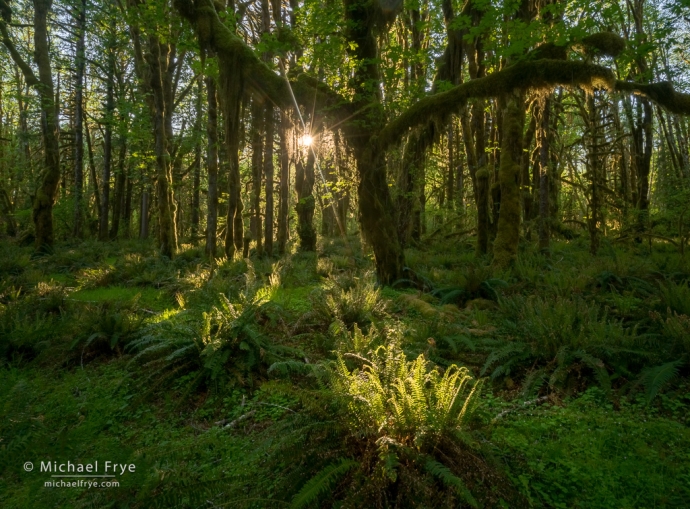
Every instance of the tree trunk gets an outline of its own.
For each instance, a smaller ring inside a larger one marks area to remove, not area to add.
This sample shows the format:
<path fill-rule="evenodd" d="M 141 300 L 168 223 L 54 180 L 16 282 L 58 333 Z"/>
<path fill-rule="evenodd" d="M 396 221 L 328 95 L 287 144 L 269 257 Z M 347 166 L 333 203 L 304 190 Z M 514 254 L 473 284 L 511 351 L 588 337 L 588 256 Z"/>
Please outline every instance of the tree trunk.
<path fill-rule="evenodd" d="M 104 241 L 108 239 L 108 226 L 110 203 L 110 187 L 112 156 L 112 131 L 114 119 L 113 116 L 115 106 L 114 101 L 114 87 L 115 59 L 114 48 L 109 44 L 107 59 L 108 63 L 106 81 L 105 129 L 104 140 L 102 191 L 101 208 L 99 216 L 99 240 Z"/>
<path fill-rule="evenodd" d="M 252 182 L 251 229 L 251 234 L 256 243 L 256 253 L 258 257 L 263 255 L 261 203 L 262 177 L 263 171 L 263 136 L 266 107 L 255 98 L 252 101 L 252 133 L 251 137 L 252 149 Z"/>
<path fill-rule="evenodd" d="M 153 93 L 154 107 L 154 118 L 155 152 L 157 169 L 156 182 L 158 209 L 158 236 L 161 255 L 171 259 L 173 258 L 177 249 L 177 239 L 175 225 L 175 207 L 172 197 L 171 185 L 172 181 L 170 154 L 168 148 L 168 130 L 166 124 L 166 113 L 171 113 L 166 110 L 163 86 L 163 74 L 165 70 L 161 68 L 161 63 L 167 60 L 169 48 L 168 44 L 164 44 L 155 36 L 150 36 L 148 57 L 151 74 L 151 89 Z"/>
<path fill-rule="evenodd" d="M 357 163 L 360 180 L 358 188 L 361 224 L 366 241 L 373 246 L 376 261 L 377 279 L 381 284 L 390 285 L 403 276 L 404 256 L 397 234 L 393 217 L 391 213 L 393 205 L 389 192 L 385 172 L 385 156 L 379 152 L 366 151 L 357 157 Z"/>
<path fill-rule="evenodd" d="M 454 205 L 455 175 L 454 145 L 455 141 L 454 132 L 453 118 L 452 115 L 448 125 L 448 134 L 447 138 L 448 142 L 448 170 L 446 182 L 447 205 L 449 209 L 452 209 Z"/>
<path fill-rule="evenodd" d="M 289 200 L 289 153 L 288 149 L 289 117 L 284 111 L 281 111 L 281 117 L 279 134 L 280 152 L 280 173 L 279 196 L 278 230 L 277 235 L 278 247 L 278 251 L 281 255 L 285 254 L 287 244 L 288 236 Z"/>
<path fill-rule="evenodd" d="M 225 136 L 225 146 L 228 162 L 228 207 L 225 243 L 225 252 L 229 260 L 233 258 L 236 250 L 242 250 L 244 233 L 243 226 L 240 173 L 239 172 L 240 115 L 240 108 L 243 95 L 244 86 L 241 74 L 238 70 L 241 65 L 237 56 L 228 56 L 221 53 L 218 57 L 219 61 L 221 97 L 221 104 L 223 108 L 223 116 Z"/>
<path fill-rule="evenodd" d="M 130 230 L 131 230 L 131 215 L 132 210 L 131 206 L 133 189 L 133 181 L 131 177 L 126 177 L 126 190 L 124 200 L 123 212 L 122 217 L 124 224 L 124 238 L 130 238 L 131 236 Z"/>
<path fill-rule="evenodd" d="M 218 136 L 217 129 L 218 125 L 217 112 L 216 84 L 214 78 L 209 76 L 205 79 L 207 92 L 208 113 L 207 122 L 207 136 L 208 140 L 207 153 L 208 186 L 207 199 L 207 219 L 206 242 L 205 253 L 210 257 L 215 257 L 217 248 L 216 245 L 217 227 L 218 205 Z"/>
<path fill-rule="evenodd" d="M 118 238 L 119 230 L 119 224 L 123 209 L 126 179 L 126 174 L 125 163 L 127 147 L 126 144 L 126 139 L 122 138 L 120 141 L 120 147 L 117 172 L 116 177 L 113 201 L 113 210 L 111 227 L 109 235 L 110 240 L 114 240 Z"/>
<path fill-rule="evenodd" d="M 101 204 L 100 193 L 97 176 L 92 144 L 88 122 L 84 123 L 85 130 L 90 174 L 91 184 L 93 187 L 95 205 L 98 221 L 96 227 L 100 227 Z"/>
<path fill-rule="evenodd" d="M 140 226 L 139 239 L 144 240 L 148 239 L 149 231 L 149 194 L 148 190 L 145 186 L 141 194 Z"/>
<path fill-rule="evenodd" d="M 192 242 L 196 246 L 200 219 L 200 186 L 202 159 L 201 154 L 201 136 L 202 110 L 202 104 L 203 86 L 200 78 L 197 89 L 196 110 L 195 135 L 197 138 L 194 151 L 192 196 L 191 205 L 191 232 Z"/>
<path fill-rule="evenodd" d="M 548 255 L 550 239 L 549 194 L 549 156 L 550 116 L 550 98 L 545 98 L 541 110 L 541 124 L 539 132 L 540 173 L 539 186 L 539 249 Z"/>
<path fill-rule="evenodd" d="M 272 105 L 268 105 L 266 109 L 265 129 L 266 133 L 264 161 L 265 189 L 265 198 L 266 202 L 265 209 L 265 251 L 268 256 L 273 256 L 274 196 L 273 198 L 274 183 L 274 164 L 273 160 L 274 146 L 274 130 L 275 122 L 274 109 Z"/>
<path fill-rule="evenodd" d="M 315 208 L 315 200 L 313 194 L 313 188 L 315 181 L 314 169 L 315 159 L 314 152 L 309 148 L 306 163 L 304 165 L 301 160 L 296 163 L 296 168 L 295 185 L 298 201 L 296 205 L 296 209 L 298 221 L 298 233 L 300 240 L 300 249 L 303 251 L 316 251 L 316 232 L 313 225 L 313 219 Z"/>
<path fill-rule="evenodd" d="M 601 170 L 597 153 L 599 149 L 600 134 L 599 119 L 599 113 L 595 99 L 595 94 L 589 94 L 587 100 L 589 119 L 588 124 L 590 145 L 588 149 L 589 175 L 589 179 L 591 184 L 590 215 L 588 223 L 588 227 L 590 238 L 590 253 L 595 256 L 598 251 L 600 242 L 599 233 L 599 225 L 601 221 L 601 209 L 602 205 L 601 200 L 600 176 Z"/>
<path fill-rule="evenodd" d="M 34 24 L 34 57 L 39 73 L 37 78 L 31 68 L 22 58 L 11 40 L 5 23 L 0 23 L 0 29 L 3 43 L 8 49 L 11 57 L 26 79 L 27 84 L 37 89 L 41 103 L 41 122 L 44 150 L 45 169 L 41 183 L 33 200 L 32 216 L 35 227 L 35 246 L 37 252 L 51 252 L 54 240 L 52 211 L 61 177 L 59 153 L 59 128 L 55 105 L 47 24 L 47 17 L 52 4 L 52 0 L 34 0 Z"/>
<path fill-rule="evenodd" d="M 83 96 L 85 61 L 85 56 L 86 0 L 81 0 L 77 6 L 76 24 L 77 38 L 75 60 L 75 107 L 74 111 L 75 121 L 75 128 L 74 179 L 74 219 L 73 236 L 80 239 L 83 234 L 83 218 L 84 214 L 83 199 L 83 181 L 84 153 L 83 130 Z"/>
<path fill-rule="evenodd" d="M 501 198 L 496 238 L 494 242 L 493 255 L 493 263 L 498 266 L 508 266 L 517 258 L 521 213 L 520 195 L 522 143 L 524 119 L 524 99 L 519 93 L 511 95 L 505 99 L 506 103 L 503 112 L 501 154 L 499 172 L 499 179 Z"/>

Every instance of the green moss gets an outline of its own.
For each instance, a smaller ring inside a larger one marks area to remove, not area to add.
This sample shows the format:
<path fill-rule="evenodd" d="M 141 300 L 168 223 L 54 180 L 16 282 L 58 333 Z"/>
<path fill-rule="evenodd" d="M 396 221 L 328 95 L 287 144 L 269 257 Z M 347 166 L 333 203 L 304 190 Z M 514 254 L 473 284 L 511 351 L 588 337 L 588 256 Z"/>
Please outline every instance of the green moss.
<path fill-rule="evenodd" d="M 600 32 L 588 36 L 582 39 L 582 42 L 590 53 L 598 53 L 615 58 L 622 53 L 626 46 L 626 41 L 616 34 L 611 32 Z"/>
<path fill-rule="evenodd" d="M 638 93 L 644 95 L 672 112 L 677 114 L 690 115 L 690 94 L 682 93 L 675 91 L 671 82 L 665 82 L 646 84 L 622 81 L 615 82 L 615 90 L 620 91 Z"/>
<path fill-rule="evenodd" d="M 521 141 L 524 118 L 523 100 L 519 97 L 514 97 L 509 100 L 504 112 L 503 125 L 503 139 L 499 172 L 499 181 L 501 193 L 498 225 L 496 237 L 494 244 L 494 255 L 493 262 L 495 266 L 504 267 L 510 265 L 517 257 L 521 216 L 520 189 L 520 172 L 519 155 L 521 151 Z"/>
<path fill-rule="evenodd" d="M 172 307 L 172 300 L 164 292 L 150 288 L 130 288 L 115 286 L 90 289 L 83 289 L 76 292 L 72 293 L 70 297 L 75 300 L 85 302 L 97 302 L 95 303 L 107 302 L 130 301 L 139 295 L 139 304 L 144 307 L 159 311 Z"/>
<path fill-rule="evenodd" d="M 290 310 L 301 313 L 306 313 L 310 311 L 312 307 L 309 296 L 316 286 L 303 286 L 305 287 L 289 288 L 282 287 L 277 290 L 272 300 L 274 302 Z"/>

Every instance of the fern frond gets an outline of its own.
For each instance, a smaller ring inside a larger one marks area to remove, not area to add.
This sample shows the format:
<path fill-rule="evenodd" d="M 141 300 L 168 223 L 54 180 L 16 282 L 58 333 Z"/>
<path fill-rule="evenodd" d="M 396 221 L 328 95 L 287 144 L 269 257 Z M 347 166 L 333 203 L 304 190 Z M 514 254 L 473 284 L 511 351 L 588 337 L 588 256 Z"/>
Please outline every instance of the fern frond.
<path fill-rule="evenodd" d="M 474 508 L 478 508 L 478 503 L 461 479 L 453 474 L 450 469 L 441 463 L 431 458 L 428 458 L 425 464 L 425 469 L 432 475 L 441 481 L 445 485 L 454 489 L 462 499 Z"/>
<path fill-rule="evenodd" d="M 358 462 L 348 459 L 343 459 L 338 463 L 334 463 L 327 466 L 319 472 L 306 483 L 293 499 L 291 506 L 294 509 L 298 509 L 306 507 L 314 503 L 327 494 L 333 487 L 336 482 L 351 470 L 359 465 Z"/>
<path fill-rule="evenodd" d="M 682 358 L 677 360 L 666 363 L 662 365 L 649 368 L 644 370 L 641 375 L 638 382 L 644 386 L 647 400 L 647 404 L 651 403 L 663 386 L 667 384 L 677 377 L 679 370 L 686 361 Z"/>

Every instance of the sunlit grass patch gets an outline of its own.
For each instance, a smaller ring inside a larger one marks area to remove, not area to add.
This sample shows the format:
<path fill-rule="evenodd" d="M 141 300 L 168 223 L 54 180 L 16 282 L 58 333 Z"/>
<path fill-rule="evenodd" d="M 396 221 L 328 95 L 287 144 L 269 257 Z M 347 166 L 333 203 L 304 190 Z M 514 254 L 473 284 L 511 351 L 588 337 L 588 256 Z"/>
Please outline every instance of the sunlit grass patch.
<path fill-rule="evenodd" d="M 309 296 L 317 287 L 315 284 L 310 286 L 285 288 L 281 287 L 277 289 L 273 298 L 272 301 L 278 304 L 287 310 L 294 311 L 301 314 L 309 312 L 312 308 L 312 304 L 309 300 Z"/>
<path fill-rule="evenodd" d="M 162 311 L 169 308 L 173 305 L 172 299 L 164 292 L 151 288 L 130 288 L 118 286 L 100 287 L 99 288 L 78 290 L 70 295 L 70 298 L 78 301 L 95 303 L 127 301 L 132 300 L 139 295 L 139 306 L 157 311 Z"/>

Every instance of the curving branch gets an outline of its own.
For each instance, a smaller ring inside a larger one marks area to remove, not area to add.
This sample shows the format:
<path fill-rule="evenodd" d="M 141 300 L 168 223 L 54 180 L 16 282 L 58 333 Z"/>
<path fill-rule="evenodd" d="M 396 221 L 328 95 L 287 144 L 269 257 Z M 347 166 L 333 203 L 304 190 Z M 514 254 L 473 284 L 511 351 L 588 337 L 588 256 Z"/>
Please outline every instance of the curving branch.
<path fill-rule="evenodd" d="M 618 80 L 615 84 L 615 90 L 622 92 L 631 92 L 640 95 L 644 95 L 659 105 L 676 114 L 683 115 L 690 115 L 690 94 L 675 91 L 672 83 L 668 81 L 648 84 L 623 81 Z"/>
<path fill-rule="evenodd" d="M 278 74 L 256 55 L 253 49 L 227 27 L 219 17 L 214 3 L 210 0 L 175 0 L 175 5 L 179 13 L 191 23 L 197 34 L 201 47 L 212 49 L 215 53 L 233 57 L 238 64 L 236 71 L 242 73 L 245 83 L 253 92 L 265 97 L 280 109 L 288 109 L 294 107 L 292 96 L 285 77 Z M 322 114 L 334 117 L 344 123 L 355 115 L 354 109 L 349 101 L 322 82 L 302 72 L 292 71 L 290 77 L 290 85 L 298 104 L 309 108 L 313 107 Z"/>
<path fill-rule="evenodd" d="M 445 92 L 439 93 L 420 100 L 399 116 L 387 124 L 379 135 L 379 148 L 384 149 L 396 142 L 412 128 L 426 122 L 435 115 L 452 113 L 460 110 L 468 99 L 497 97 L 510 92 L 515 89 L 535 89 L 546 88 L 558 85 L 583 87 L 591 89 L 600 87 L 612 89 L 615 84 L 615 77 L 609 69 L 597 65 L 576 61 L 567 61 L 552 59 L 543 59 L 521 62 L 490 75 L 463 83 Z"/>
<path fill-rule="evenodd" d="M 468 99 L 497 97 L 516 89 L 527 90 L 547 89 L 556 86 L 578 87 L 590 90 L 601 88 L 613 91 L 630 92 L 644 95 L 674 113 L 690 115 L 690 94 L 676 92 L 671 83 L 642 84 L 617 80 L 611 70 L 602 66 L 581 61 L 568 61 L 557 59 L 540 59 L 521 62 L 485 77 L 463 83 L 445 92 L 439 93 L 420 100 L 383 128 L 378 137 L 378 148 L 384 150 L 401 139 L 410 129 L 426 123 L 435 116 L 446 115 L 457 112 L 464 106 Z"/>

